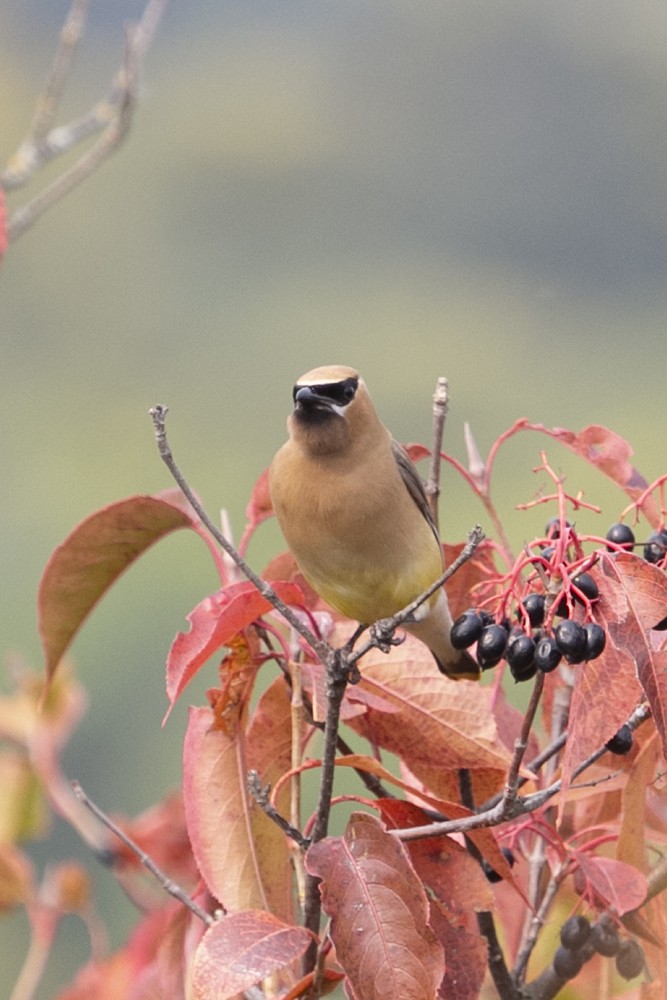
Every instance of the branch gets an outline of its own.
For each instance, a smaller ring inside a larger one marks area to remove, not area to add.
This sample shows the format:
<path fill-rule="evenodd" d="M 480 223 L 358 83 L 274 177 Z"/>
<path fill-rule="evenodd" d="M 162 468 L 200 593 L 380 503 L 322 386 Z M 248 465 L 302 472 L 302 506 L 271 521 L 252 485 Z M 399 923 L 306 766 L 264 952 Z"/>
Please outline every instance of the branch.
<path fill-rule="evenodd" d="M 441 453 L 445 422 L 448 411 L 449 394 L 448 389 L 448 380 L 440 375 L 437 380 L 433 400 L 433 440 L 431 454 L 431 463 L 428 478 L 425 488 L 432 515 L 437 527 L 438 521 L 438 501 L 440 494 Z"/>
<path fill-rule="evenodd" d="M 73 0 L 64 25 L 48 81 L 38 100 L 29 133 L 0 177 L 0 183 L 7 190 L 24 185 L 47 163 L 77 146 L 88 137 L 98 132 L 102 133 L 98 141 L 69 168 L 30 201 L 13 212 L 8 223 L 8 238 L 11 243 L 29 229 L 39 217 L 89 176 L 121 146 L 129 131 L 136 109 L 139 75 L 143 61 L 153 39 L 168 0 L 148 0 L 140 21 L 127 27 L 123 62 L 114 79 L 110 94 L 82 118 L 60 127 L 52 127 L 65 84 L 70 73 L 74 54 L 83 32 L 89 0 Z"/>
<path fill-rule="evenodd" d="M 321 640 L 306 626 L 298 615 L 278 597 L 273 588 L 256 573 L 243 558 L 235 547 L 222 533 L 213 522 L 183 476 L 173 457 L 166 434 L 165 423 L 169 407 L 158 405 L 149 410 L 154 426 L 159 453 L 182 492 L 208 532 L 238 567 L 244 575 L 294 629 L 312 648 L 325 666 L 331 663 L 334 657 L 334 651 L 329 644 Z"/>
<path fill-rule="evenodd" d="M 78 781 L 73 781 L 72 786 L 75 796 L 116 836 L 135 854 L 141 863 L 156 879 L 165 891 L 171 895 L 184 905 L 207 926 L 211 926 L 215 923 L 215 919 L 198 905 L 180 886 L 168 877 L 142 848 L 117 826 L 109 816 L 87 796 Z"/>
<path fill-rule="evenodd" d="M 463 564 L 471 558 L 475 550 L 485 537 L 480 525 L 476 524 L 470 532 L 465 547 L 453 563 L 421 594 L 403 609 L 391 617 L 377 622 L 374 627 L 375 634 L 358 649 L 351 653 L 348 659 L 350 666 L 354 664 L 371 649 L 380 647 L 384 644 L 391 644 L 392 638 L 395 631 L 401 624 L 413 617 L 415 611 L 437 591 L 441 588 L 446 581 L 454 575 Z"/>

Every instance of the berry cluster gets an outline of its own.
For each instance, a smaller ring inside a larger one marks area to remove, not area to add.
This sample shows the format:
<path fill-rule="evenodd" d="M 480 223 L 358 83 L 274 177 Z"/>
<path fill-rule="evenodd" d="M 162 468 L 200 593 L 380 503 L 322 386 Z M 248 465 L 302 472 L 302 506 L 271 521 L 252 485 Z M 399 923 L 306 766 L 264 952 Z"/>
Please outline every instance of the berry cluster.
<path fill-rule="evenodd" d="M 574 978 L 580 971 L 584 963 L 597 953 L 605 957 L 615 957 L 616 970 L 621 977 L 627 980 L 635 979 L 642 972 L 645 962 L 643 951 L 640 945 L 633 939 L 621 941 L 615 925 L 607 914 L 602 914 L 596 923 L 592 925 L 587 918 L 577 915 L 569 918 L 562 926 L 560 937 L 561 943 L 553 958 L 553 968 L 556 975 L 564 981 Z"/>
<path fill-rule="evenodd" d="M 516 620 L 513 624 L 507 616 L 498 621 L 483 609 L 469 609 L 457 618 L 451 630 L 451 642 L 455 648 L 462 650 L 476 644 L 476 658 L 482 669 L 490 669 L 505 658 L 516 682 L 529 680 L 539 671 L 546 673 L 553 671 L 563 659 L 571 665 L 598 658 L 605 648 L 606 635 L 602 626 L 593 619 L 592 609 L 600 597 L 595 578 L 588 571 L 597 559 L 596 555 L 585 557 L 573 524 L 554 518 L 547 523 L 539 552 L 521 558 L 512 575 L 510 586 L 503 589 L 502 614 L 512 602 L 515 606 Z M 612 525 L 604 537 L 608 552 L 631 551 L 636 545 L 634 531 L 627 525 L 620 522 Z M 667 562 L 667 528 L 652 533 L 644 546 L 644 559 L 655 564 Z M 517 583 L 525 569 L 530 574 L 520 590 Z M 563 619 L 554 626 L 554 618 Z M 583 610 L 574 615 L 576 606 Z"/>

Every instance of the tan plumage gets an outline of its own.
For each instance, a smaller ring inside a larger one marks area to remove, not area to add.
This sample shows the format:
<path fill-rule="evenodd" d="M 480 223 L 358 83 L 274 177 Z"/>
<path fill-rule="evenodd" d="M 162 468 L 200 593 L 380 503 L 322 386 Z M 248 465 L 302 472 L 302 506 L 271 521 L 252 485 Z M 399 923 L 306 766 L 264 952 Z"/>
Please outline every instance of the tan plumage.
<path fill-rule="evenodd" d="M 363 380 L 354 369 L 343 366 L 326 366 L 307 372 L 294 386 L 295 409 L 288 421 L 289 439 L 277 453 L 271 466 L 269 483 L 273 507 L 290 550 L 302 572 L 315 591 L 341 613 L 366 625 L 393 615 L 422 593 L 443 571 L 442 551 L 421 479 L 412 461 L 378 418 Z M 445 593 L 442 589 L 418 609 L 415 621 L 404 626 L 428 646 L 442 671 L 452 677 L 478 678 L 480 669 L 468 654 L 454 650 L 448 638 L 452 621 Z"/>

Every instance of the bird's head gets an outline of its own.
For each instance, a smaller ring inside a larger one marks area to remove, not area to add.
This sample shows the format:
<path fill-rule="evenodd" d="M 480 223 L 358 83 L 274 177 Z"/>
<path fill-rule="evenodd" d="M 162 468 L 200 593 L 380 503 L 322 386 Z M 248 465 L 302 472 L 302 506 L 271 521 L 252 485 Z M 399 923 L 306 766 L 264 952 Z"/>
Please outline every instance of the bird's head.
<path fill-rule="evenodd" d="M 288 421 L 288 427 L 293 438 L 310 452 L 320 454 L 346 451 L 374 428 L 380 425 L 363 380 L 355 369 L 340 365 L 318 367 L 298 378 L 293 390 L 294 410 Z"/>

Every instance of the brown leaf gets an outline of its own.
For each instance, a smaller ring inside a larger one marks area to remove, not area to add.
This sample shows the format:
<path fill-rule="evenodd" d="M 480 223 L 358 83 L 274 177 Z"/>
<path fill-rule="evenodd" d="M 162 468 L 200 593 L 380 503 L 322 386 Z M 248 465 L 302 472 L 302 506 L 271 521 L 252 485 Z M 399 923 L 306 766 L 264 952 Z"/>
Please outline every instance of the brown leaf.
<path fill-rule="evenodd" d="M 313 845 L 306 856 L 307 870 L 323 880 L 321 888 L 324 909 L 331 916 L 331 934 L 337 955 L 358 1000 L 433 1000 L 445 971 L 442 950 L 428 924 L 429 910 L 424 890 L 411 865 L 404 848 L 397 839 L 388 834 L 380 822 L 370 815 L 358 813 L 351 817 L 343 837 L 326 839 Z"/>
<path fill-rule="evenodd" d="M 252 909 L 268 910 L 269 906 L 264 883 L 264 865 L 272 863 L 265 851 L 258 853 L 258 843 L 265 844 L 267 838 L 276 837 L 281 843 L 284 838 L 278 829 L 249 797 L 246 788 L 247 767 L 242 742 L 217 729 L 212 729 L 213 713 L 207 708 L 191 708 L 184 745 L 183 764 L 183 790 L 186 821 L 195 860 L 210 892 L 230 912 Z"/>
<path fill-rule="evenodd" d="M 191 984 L 192 988 L 192 1000 L 232 1000 L 245 990 L 301 957 L 311 942 L 312 936 L 307 930 L 284 923 L 266 911 L 246 911 L 222 917 L 205 933 L 195 953 Z"/>
<path fill-rule="evenodd" d="M 369 694 L 383 700 L 367 706 L 364 714 L 348 720 L 350 727 L 401 758 L 409 768 L 436 796 L 451 798 L 449 776 L 462 767 L 470 768 L 474 779 L 484 779 L 486 794 L 490 794 L 502 785 L 509 760 L 509 753 L 498 737 L 493 715 L 492 690 L 467 681 L 453 682 L 440 674 L 429 653 L 419 641 L 410 636 L 387 655 L 373 649 L 360 660 L 362 681 L 348 692 L 349 701 L 363 703 L 364 696 Z M 388 712 L 380 708 L 383 702 L 387 702 Z"/>
<path fill-rule="evenodd" d="M 179 528 L 194 527 L 194 518 L 168 498 L 145 495 L 131 497 L 103 508 L 82 521 L 52 553 L 40 581 L 38 597 L 39 630 L 45 657 L 47 680 L 51 679 L 62 657 L 81 626 L 99 600 L 120 575 L 144 552 L 158 540 Z"/>

